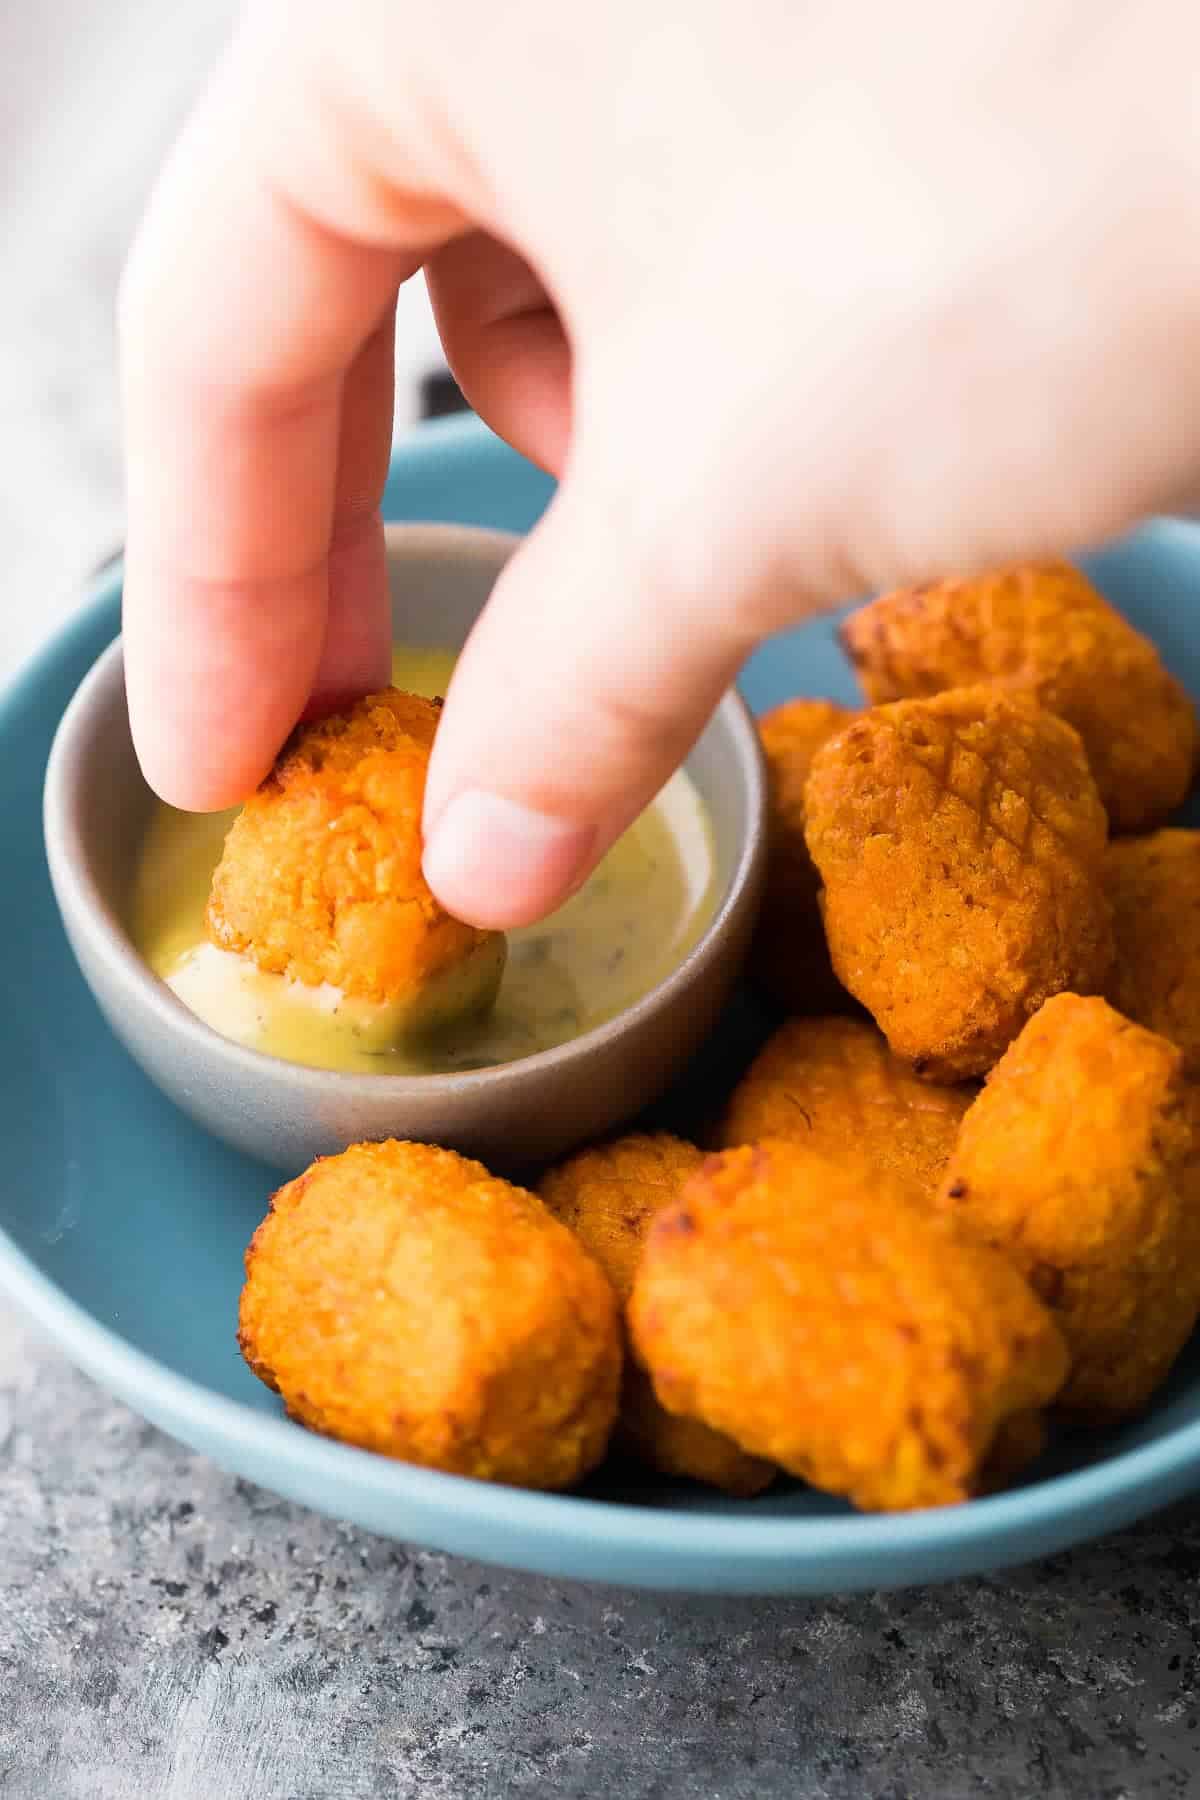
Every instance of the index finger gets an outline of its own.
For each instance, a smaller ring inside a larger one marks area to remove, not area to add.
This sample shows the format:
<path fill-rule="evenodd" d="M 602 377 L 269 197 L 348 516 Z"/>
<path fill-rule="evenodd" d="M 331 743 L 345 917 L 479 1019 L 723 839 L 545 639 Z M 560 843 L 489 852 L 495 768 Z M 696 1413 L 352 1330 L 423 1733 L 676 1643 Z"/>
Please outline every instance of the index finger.
<path fill-rule="evenodd" d="M 321 131 L 320 105 L 308 103 L 300 64 L 270 59 L 267 44 L 243 35 L 183 134 L 157 188 L 126 272 L 121 321 L 128 517 L 124 610 L 127 687 L 135 744 L 149 782 L 166 800 L 201 811 L 239 801 L 260 780 L 310 697 L 320 661 L 329 611 L 330 550 L 337 539 L 340 566 L 368 585 L 383 583 L 382 559 L 345 541 L 376 507 L 386 471 L 387 433 L 367 420 L 367 454 L 338 454 L 348 406 L 364 406 L 364 382 L 347 380 L 361 355 L 364 375 L 377 365 L 397 287 L 449 227 L 426 205 L 411 223 L 397 208 L 392 236 L 373 239 L 354 215 L 355 174 L 334 130 Z M 349 665 L 358 664 L 366 687 L 386 645 L 369 630 L 350 635 Z M 337 660 L 339 679 L 353 682 L 346 655 Z M 297 118 L 310 127 L 302 146 L 295 143 Z M 286 192 L 274 171 L 295 170 Z M 339 492 L 339 461 L 348 475 Z"/>

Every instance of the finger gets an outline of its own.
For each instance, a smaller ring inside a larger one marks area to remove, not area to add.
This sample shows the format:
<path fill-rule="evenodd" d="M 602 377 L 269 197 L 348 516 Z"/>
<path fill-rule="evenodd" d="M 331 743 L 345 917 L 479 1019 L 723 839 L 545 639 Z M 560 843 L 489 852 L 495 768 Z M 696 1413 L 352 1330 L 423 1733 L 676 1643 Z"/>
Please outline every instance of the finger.
<path fill-rule="evenodd" d="M 393 423 L 394 375 L 394 316 L 390 314 L 386 324 L 369 338 L 343 381 L 333 527 L 331 536 L 323 647 L 303 716 L 316 718 L 389 683 L 391 662 L 391 619 L 381 502 L 389 465 Z"/>
<path fill-rule="evenodd" d="M 276 63 L 265 81 L 262 44 L 241 45 L 197 112 L 165 172 L 127 271 L 122 303 L 123 391 L 127 445 L 128 527 L 124 617 L 128 692 L 135 742 L 148 780 L 165 798 L 188 808 L 210 809 L 237 801 L 262 778 L 313 689 L 327 636 L 330 559 L 340 507 L 348 524 L 337 555 L 326 680 L 360 677 L 375 668 L 383 575 L 378 539 L 363 509 L 374 486 L 383 414 L 363 393 L 382 356 L 381 340 L 357 363 L 364 346 L 381 331 L 400 281 L 412 272 L 430 238 L 455 227 L 423 205 L 409 218 L 400 204 L 389 215 L 390 236 L 338 229 L 339 209 L 353 219 L 354 181 L 322 185 L 324 169 L 345 173 L 336 133 L 324 132 L 317 101 L 305 117 L 303 183 L 321 193 L 321 223 L 306 209 L 305 192 L 284 191 L 274 173 L 298 135 L 294 119 L 271 111 L 262 97 L 282 92 L 293 114 L 306 115 L 302 80 Z M 365 611 L 361 625 L 349 625 L 353 594 Z M 339 489 L 339 452 L 348 469 Z"/>
<path fill-rule="evenodd" d="M 425 274 L 446 356 L 464 395 L 495 432 L 532 461 L 556 475 L 561 472 L 570 432 L 570 350 L 560 319 L 540 279 L 519 255 L 484 232 L 472 232 L 452 241 L 428 261 Z"/>
<path fill-rule="evenodd" d="M 684 758 L 749 649 L 733 634 L 734 609 L 702 615 L 689 596 L 654 591 L 642 576 L 614 560 L 615 533 L 568 484 L 501 577 L 456 669 L 436 743 L 427 787 L 425 873 L 445 907 L 481 927 L 513 927 L 542 917 L 570 894 Z"/>

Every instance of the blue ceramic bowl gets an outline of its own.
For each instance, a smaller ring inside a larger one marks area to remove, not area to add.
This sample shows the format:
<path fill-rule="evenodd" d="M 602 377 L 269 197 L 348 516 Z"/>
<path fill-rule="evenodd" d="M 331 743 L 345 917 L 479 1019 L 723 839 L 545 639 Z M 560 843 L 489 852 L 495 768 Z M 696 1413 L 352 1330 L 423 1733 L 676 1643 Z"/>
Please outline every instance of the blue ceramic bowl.
<path fill-rule="evenodd" d="M 0 1289 L 79 1365 L 157 1425 L 239 1474 L 310 1506 L 400 1539 L 553 1575 L 712 1592 L 823 1592 L 924 1582 L 1021 1562 L 1123 1524 L 1200 1484 L 1200 1344 L 1192 1344 L 1149 1414 L 1122 1432 L 1083 1445 L 1062 1443 L 1014 1491 L 956 1508 L 869 1518 L 797 1485 L 752 1502 L 736 1502 L 647 1478 L 610 1476 L 580 1496 L 540 1496 L 425 1472 L 318 1438 L 291 1424 L 242 1363 L 233 1337 L 243 1251 L 276 1176 L 204 1135 L 140 1073 L 106 1029 L 64 939 L 50 889 L 41 838 L 41 785 L 54 728 L 79 681 L 118 629 L 119 577 L 103 582 L 85 609 L 0 700 L 0 802 L 6 869 L 0 888 L 0 1132 L 5 1150 L 0 1202 Z M 391 516 L 527 529 L 549 499 L 549 483 L 472 422 L 456 420 L 423 430 L 396 455 L 388 496 Z M 1104 591 L 1157 640 L 1174 671 L 1200 693 L 1200 528 L 1165 522 L 1091 559 L 1090 570 Z M 828 619 L 767 645 L 745 670 L 744 693 L 759 710 L 798 690 L 854 698 Z M 656 1120 L 681 1124 L 738 1071 L 767 1026 L 744 997 Z"/>

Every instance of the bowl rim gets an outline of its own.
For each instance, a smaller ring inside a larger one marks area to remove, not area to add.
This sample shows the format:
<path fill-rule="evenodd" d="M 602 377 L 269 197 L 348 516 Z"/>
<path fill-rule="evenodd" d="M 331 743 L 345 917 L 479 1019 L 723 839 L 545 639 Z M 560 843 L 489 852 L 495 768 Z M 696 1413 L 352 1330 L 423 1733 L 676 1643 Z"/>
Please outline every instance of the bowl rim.
<path fill-rule="evenodd" d="M 761 743 L 750 710 L 735 689 L 726 692 L 712 716 L 724 725 L 746 792 L 748 821 L 723 897 L 695 943 L 675 966 L 630 1006 L 564 1043 L 483 1069 L 412 1075 L 328 1070 L 291 1062 L 226 1038 L 198 1017 L 144 961 L 131 940 L 117 910 L 105 901 L 68 808 L 67 793 L 85 738 L 83 722 L 97 693 L 123 678 L 123 637 L 119 633 L 91 666 L 68 703 L 55 732 L 47 764 L 43 795 L 43 833 L 55 893 L 65 884 L 70 894 L 73 925 L 87 936 L 89 949 L 113 969 L 133 1001 L 193 1054 L 223 1064 L 231 1078 L 285 1085 L 300 1103 L 336 1092 L 345 1099 L 449 1100 L 494 1092 L 498 1083 L 522 1086 L 579 1064 L 682 1001 L 697 976 L 719 954 L 727 927 L 753 898 L 765 870 L 767 782 Z M 492 562 L 502 550 L 506 558 L 521 541 L 519 534 L 465 525 L 412 523 L 386 526 L 389 561 L 405 552 L 465 555 L 475 561 Z M 120 585 L 121 564 L 110 570 L 111 585 Z"/>

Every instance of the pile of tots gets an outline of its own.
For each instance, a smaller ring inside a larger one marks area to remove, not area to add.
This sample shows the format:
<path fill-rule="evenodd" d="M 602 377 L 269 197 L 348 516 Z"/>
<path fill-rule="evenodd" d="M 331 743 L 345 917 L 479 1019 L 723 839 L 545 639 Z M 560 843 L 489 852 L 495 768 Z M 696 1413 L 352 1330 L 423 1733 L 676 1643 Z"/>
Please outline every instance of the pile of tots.
<path fill-rule="evenodd" d="M 356 1145 L 281 1188 L 248 1251 L 238 1341 L 250 1366 L 305 1426 L 392 1457 L 477 1478 L 549 1490 L 574 1485 L 612 1452 L 661 1472 L 750 1497 L 788 1474 L 870 1510 L 958 1503 L 1013 1479 L 1043 1447 L 1048 1420 L 1096 1431 L 1136 1415 L 1164 1379 L 1200 1316 L 1200 1111 L 1200 833 L 1166 826 L 1194 782 L 1198 735 L 1192 704 L 1148 643 L 1071 566 L 1045 563 L 892 593 L 851 614 L 840 637 L 870 705 L 859 711 L 804 696 L 761 720 L 772 797 L 769 877 L 749 973 L 786 1017 L 696 1143 L 643 1134 L 585 1148 L 522 1188 L 445 1148 L 395 1141 Z M 442 915 L 419 876 L 420 793 L 437 711 L 430 703 L 373 696 L 336 722 L 302 732 L 230 837 L 210 908 L 210 931 L 268 966 L 386 994 L 468 957 L 494 982 L 488 943 Z M 338 912 L 340 942 L 302 896 L 321 857 L 359 902 Z"/>

